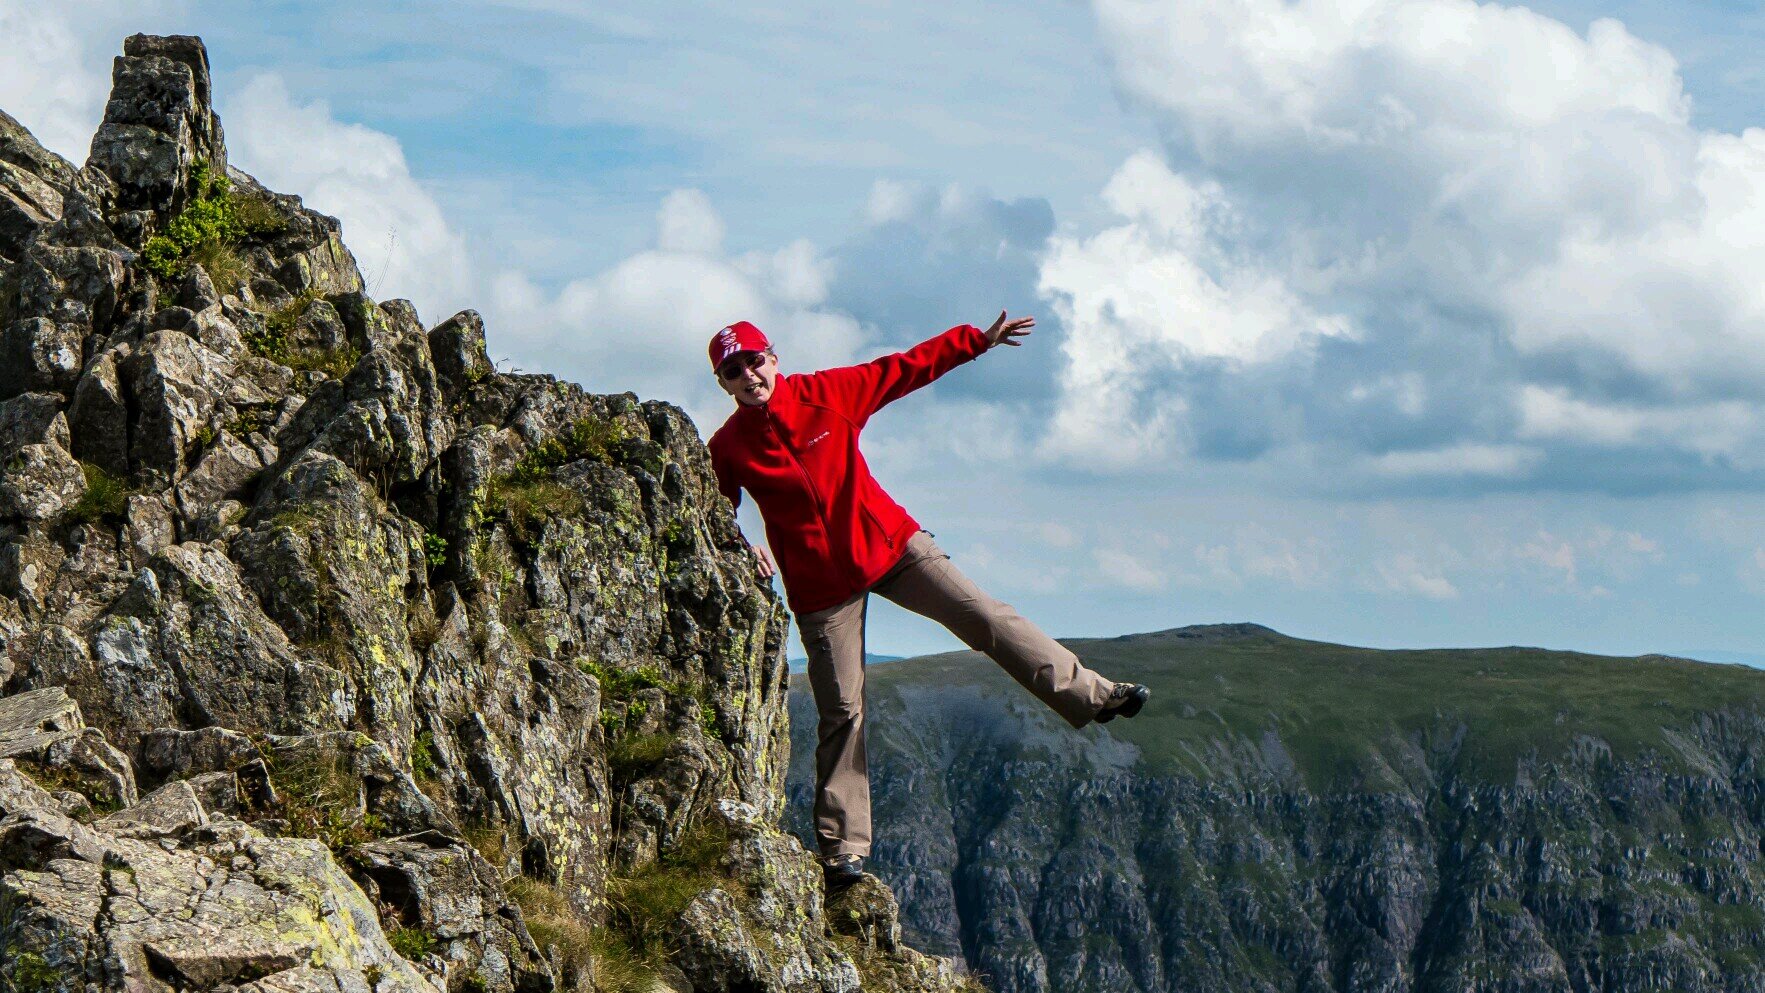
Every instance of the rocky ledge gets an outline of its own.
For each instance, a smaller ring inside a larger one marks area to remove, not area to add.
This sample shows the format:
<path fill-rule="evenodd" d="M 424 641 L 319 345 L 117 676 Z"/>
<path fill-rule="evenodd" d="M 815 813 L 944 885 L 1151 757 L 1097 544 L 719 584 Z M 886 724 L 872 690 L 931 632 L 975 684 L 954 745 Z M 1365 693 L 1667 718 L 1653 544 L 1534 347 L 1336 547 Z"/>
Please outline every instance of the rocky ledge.
<path fill-rule="evenodd" d="M 406 301 L 371 301 L 337 223 L 229 166 L 203 45 L 196 38 L 133 36 L 114 65 L 114 89 L 84 167 L 61 160 L 0 112 L 0 891 L 0 991 L 462 991 L 637 990 L 824 991 L 967 989 L 950 962 L 902 946 L 893 897 L 870 882 L 825 907 L 815 861 L 778 827 L 788 749 L 783 608 L 754 570 L 693 425 L 671 404 L 586 392 L 548 376 L 502 374 L 487 360 L 481 319 L 468 310 L 427 328 Z"/>

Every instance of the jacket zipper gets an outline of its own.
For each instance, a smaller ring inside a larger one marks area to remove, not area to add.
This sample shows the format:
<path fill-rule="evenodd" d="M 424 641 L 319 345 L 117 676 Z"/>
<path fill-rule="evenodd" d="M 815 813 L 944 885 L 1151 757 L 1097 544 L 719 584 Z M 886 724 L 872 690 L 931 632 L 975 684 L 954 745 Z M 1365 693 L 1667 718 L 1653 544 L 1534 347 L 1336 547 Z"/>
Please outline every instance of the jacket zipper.
<path fill-rule="evenodd" d="M 778 439 L 781 446 L 790 457 L 793 464 L 802 476 L 824 530 L 824 534 L 829 539 L 831 552 L 831 527 L 826 517 L 824 503 L 811 477 L 795 451 L 781 432 L 777 429 L 772 411 L 768 408 L 765 413 L 769 427 Z M 852 577 L 850 581 L 855 585 L 861 585 L 861 577 Z"/>

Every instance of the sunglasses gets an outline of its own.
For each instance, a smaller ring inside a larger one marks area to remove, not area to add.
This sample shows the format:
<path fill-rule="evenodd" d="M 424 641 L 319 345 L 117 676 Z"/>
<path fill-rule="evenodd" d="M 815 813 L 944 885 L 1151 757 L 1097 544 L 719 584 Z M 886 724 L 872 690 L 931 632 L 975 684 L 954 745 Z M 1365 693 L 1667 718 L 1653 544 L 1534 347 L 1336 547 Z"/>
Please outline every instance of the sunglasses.
<path fill-rule="evenodd" d="M 764 362 L 766 357 L 764 352 L 752 352 L 733 358 L 719 366 L 717 373 L 722 379 L 734 379 L 740 377 L 746 370 L 759 368 Z"/>

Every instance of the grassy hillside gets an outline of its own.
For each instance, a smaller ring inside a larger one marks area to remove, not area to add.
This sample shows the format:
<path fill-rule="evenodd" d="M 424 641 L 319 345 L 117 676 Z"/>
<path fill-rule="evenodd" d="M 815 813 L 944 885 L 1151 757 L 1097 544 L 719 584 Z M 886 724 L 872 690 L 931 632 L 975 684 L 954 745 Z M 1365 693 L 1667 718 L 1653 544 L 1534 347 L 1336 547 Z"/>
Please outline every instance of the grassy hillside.
<path fill-rule="evenodd" d="M 1105 675 L 1154 687 L 1154 701 L 1137 719 L 1086 730 L 1070 741 L 1107 735 L 1138 745 L 1146 771 L 1214 774 L 1249 754 L 1271 768 L 1289 768 L 1315 787 L 1348 778 L 1365 787 L 1394 784 L 1445 766 L 1507 781 L 1530 755 L 1548 761 L 1575 749 L 1591 761 L 1655 752 L 1669 763 L 1681 761 L 1677 733 L 1724 714 L 1752 719 L 1765 713 L 1765 671 L 1658 656 L 1623 658 L 1525 648 L 1378 650 L 1302 640 L 1249 624 L 1200 626 L 1107 639 L 1070 640 L 1065 643 Z M 929 720 L 928 701 L 948 701 L 971 715 L 977 695 L 1041 725 L 1042 720 L 1019 704 L 1032 699 L 981 655 L 961 652 L 909 660 L 870 670 L 868 693 L 877 711 L 872 733 L 891 734 L 893 722 Z"/>

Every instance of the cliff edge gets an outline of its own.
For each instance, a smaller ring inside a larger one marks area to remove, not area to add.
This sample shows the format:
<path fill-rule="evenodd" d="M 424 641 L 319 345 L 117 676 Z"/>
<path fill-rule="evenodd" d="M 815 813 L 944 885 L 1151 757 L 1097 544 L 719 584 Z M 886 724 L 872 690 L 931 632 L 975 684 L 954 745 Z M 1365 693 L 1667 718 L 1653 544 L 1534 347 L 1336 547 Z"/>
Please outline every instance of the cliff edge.
<path fill-rule="evenodd" d="M 371 301 L 337 223 L 230 166 L 200 40 L 134 35 L 115 64 L 111 97 L 83 168 L 61 160 L 0 112 L 0 838 L 0 988 L 9 991 L 543 991 L 558 990 L 925 991 L 969 988 L 948 960 L 922 957 L 898 943 L 892 896 L 872 885 L 825 909 L 815 861 L 778 827 L 788 755 L 784 609 L 756 575 L 693 424 L 674 406 L 493 369 L 478 314 L 466 310 L 428 328 L 406 301 Z"/>

